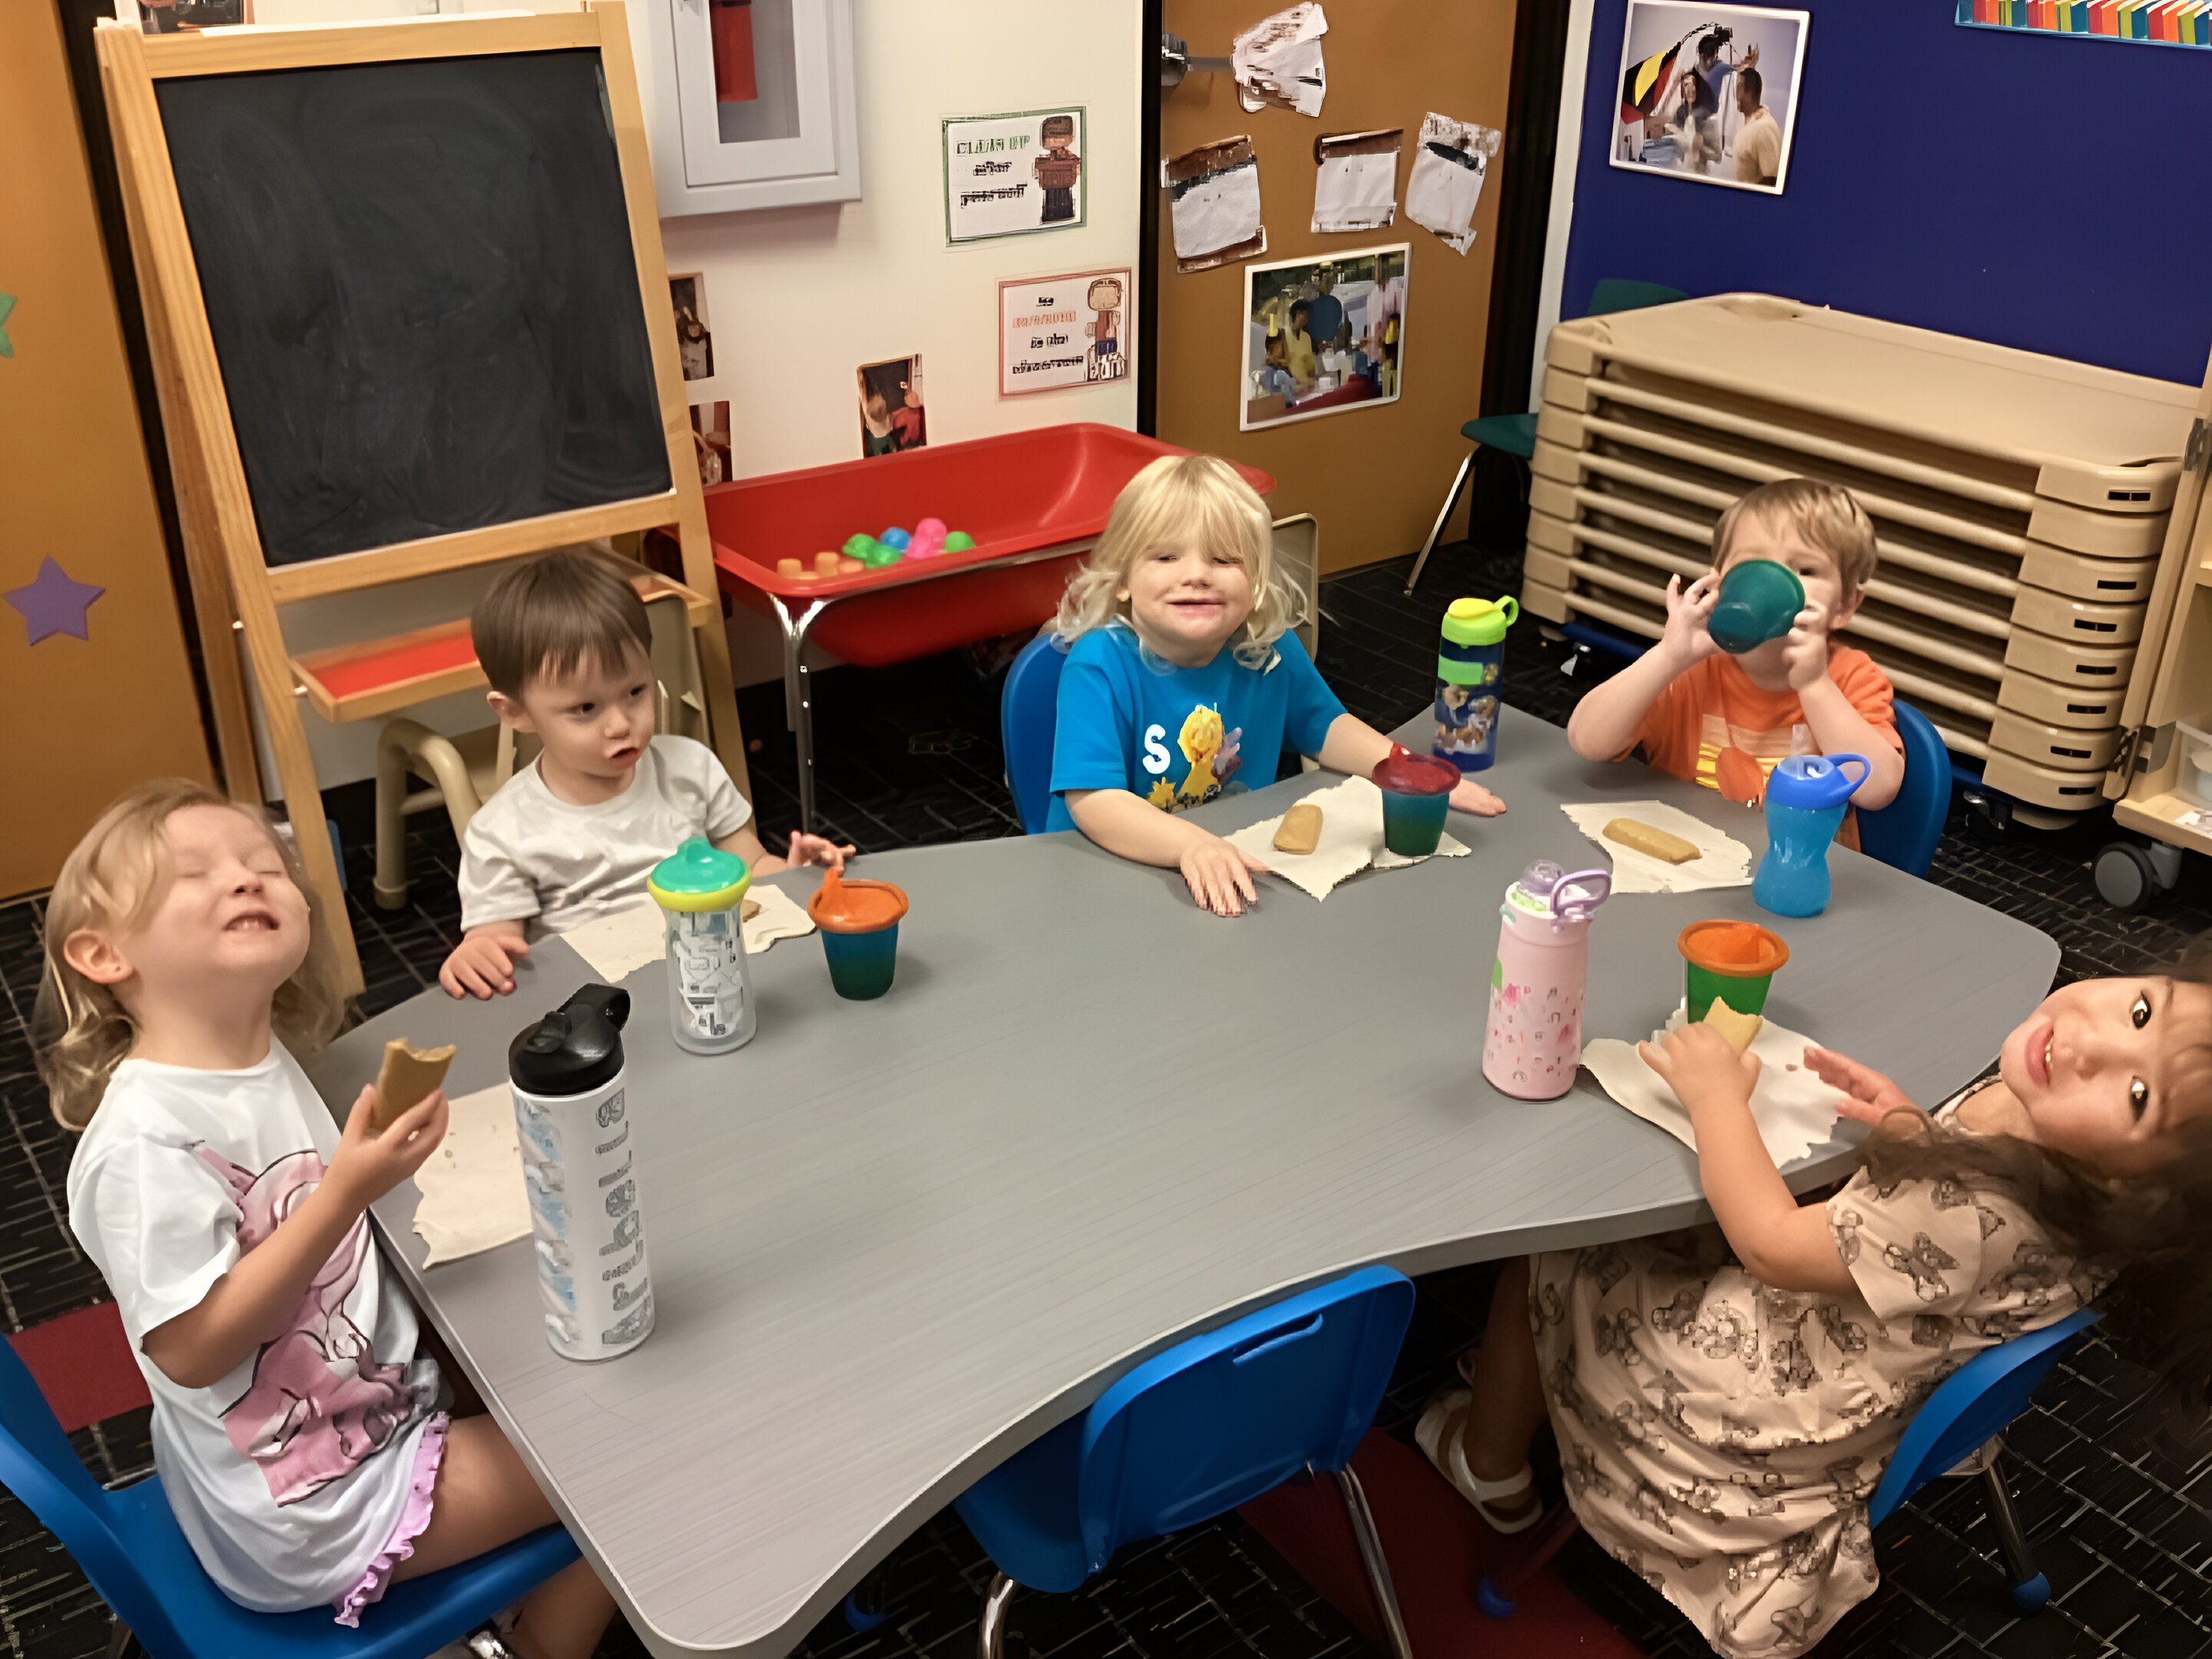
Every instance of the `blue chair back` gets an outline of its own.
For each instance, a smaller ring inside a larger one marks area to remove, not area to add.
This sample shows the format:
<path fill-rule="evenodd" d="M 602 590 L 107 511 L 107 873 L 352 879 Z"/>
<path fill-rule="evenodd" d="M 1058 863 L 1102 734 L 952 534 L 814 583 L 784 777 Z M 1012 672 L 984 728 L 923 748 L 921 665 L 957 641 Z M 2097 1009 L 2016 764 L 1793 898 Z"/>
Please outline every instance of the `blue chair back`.
<path fill-rule="evenodd" d="M 1629 279 L 1601 278 L 1595 286 L 1587 314 L 1598 316 L 1684 301 L 1689 297 L 1684 291 L 1662 284 Z"/>
<path fill-rule="evenodd" d="M 1057 690 L 1066 654 L 1046 632 L 1026 645 L 1009 669 L 1001 696 L 1002 742 L 1010 789 L 1025 834 L 1044 832 L 1051 802 L 1050 781 L 1057 716 Z"/>
<path fill-rule="evenodd" d="M 1923 1486 L 1954 1468 L 2020 1417 L 2047 1372 L 2100 1316 L 2087 1308 L 2052 1325 L 1976 1354 L 1942 1384 L 1915 1414 L 1869 1504 L 1869 1524 L 1877 1526 Z"/>
<path fill-rule="evenodd" d="M 158 1476 L 115 1492 L 106 1491 L 86 1472 L 29 1371 L 9 1343 L 0 1337 L 0 1485 L 13 1493 L 62 1544 L 103 1599 L 155 1659 L 414 1659 L 467 1634 L 578 1557 L 574 1543 L 560 1527 L 549 1528 L 474 1561 L 392 1587 L 356 1631 L 337 1626 L 328 1607 L 284 1614 L 254 1613 L 229 1601 L 204 1573 L 178 1526 Z"/>
<path fill-rule="evenodd" d="M 1329 1473 L 1343 1468 L 1372 1424 L 1412 1316 L 1414 1287 L 1402 1274 L 1380 1266 L 1358 1271 L 1176 1346 L 1122 1376 L 1090 1410 L 1082 1436 L 1077 1503 L 1090 1570 L 1101 1571 L 1120 1546 L 1206 1521 L 1276 1487 L 1309 1466 Z"/>
<path fill-rule="evenodd" d="M 1908 702 L 1896 699 L 1893 707 L 1904 750 L 1905 773 L 1899 793 L 1887 807 L 1857 814 L 1861 848 L 1866 854 L 1917 877 L 1926 877 L 1942 836 L 1952 795 L 1953 775 L 1948 750 L 1929 719 Z"/>

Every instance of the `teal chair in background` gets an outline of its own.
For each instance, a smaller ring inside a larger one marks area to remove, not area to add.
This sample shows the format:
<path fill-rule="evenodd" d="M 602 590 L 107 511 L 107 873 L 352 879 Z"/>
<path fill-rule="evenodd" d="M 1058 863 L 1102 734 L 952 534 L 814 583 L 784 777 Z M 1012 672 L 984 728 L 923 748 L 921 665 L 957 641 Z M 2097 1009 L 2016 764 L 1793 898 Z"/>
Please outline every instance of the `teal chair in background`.
<path fill-rule="evenodd" d="M 1476 452 L 1486 447 L 1515 457 L 1524 468 L 1532 459 L 1536 440 L 1537 414 L 1533 412 L 1477 417 L 1464 423 L 1461 431 L 1473 446 L 1460 467 L 1407 580 L 1405 592 L 1410 595 L 1468 483 Z M 1609 277 L 1596 283 L 1587 315 L 1598 316 L 1679 301 L 1689 297 L 1686 293 L 1662 284 Z"/>

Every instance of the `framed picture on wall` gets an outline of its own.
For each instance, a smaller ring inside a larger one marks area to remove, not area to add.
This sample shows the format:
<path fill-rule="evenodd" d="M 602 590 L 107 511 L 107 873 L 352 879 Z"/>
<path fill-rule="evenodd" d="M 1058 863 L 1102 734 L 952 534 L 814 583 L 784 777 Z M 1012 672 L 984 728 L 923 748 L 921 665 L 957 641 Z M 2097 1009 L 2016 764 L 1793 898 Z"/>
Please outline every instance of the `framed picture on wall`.
<path fill-rule="evenodd" d="M 1401 394 L 1410 246 L 1401 244 L 1246 267 L 1239 388 L 1240 430 L 1249 430 L 1395 402 Z"/>
<path fill-rule="evenodd" d="M 1777 195 L 1784 190 L 1797 108 L 1809 14 L 1804 11 L 1682 3 L 1682 0 L 1629 0 L 1622 42 L 1620 91 L 1610 161 L 1613 167 Z"/>
<path fill-rule="evenodd" d="M 1087 192 L 1082 155 L 1086 146 L 1085 109 L 1073 106 L 995 115 L 947 118 L 941 122 L 947 241 L 952 243 L 1077 227 L 1086 222 Z"/>

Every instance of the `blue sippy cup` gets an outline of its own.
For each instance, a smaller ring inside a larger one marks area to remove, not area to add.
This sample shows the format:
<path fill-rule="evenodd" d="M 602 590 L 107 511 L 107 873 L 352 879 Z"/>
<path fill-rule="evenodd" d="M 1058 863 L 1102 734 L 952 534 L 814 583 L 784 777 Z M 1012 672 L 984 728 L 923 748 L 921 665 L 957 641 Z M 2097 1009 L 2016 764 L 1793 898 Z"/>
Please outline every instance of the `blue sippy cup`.
<path fill-rule="evenodd" d="M 1825 910 L 1832 893 L 1827 854 L 1852 795 L 1871 773 L 1870 764 L 1863 756 L 1848 753 L 1832 756 L 1792 756 L 1778 763 L 1767 781 L 1764 806 L 1770 842 L 1754 878 L 1752 896 L 1760 908 L 1783 917 L 1810 917 Z M 1844 769 L 1854 765 L 1859 769 L 1856 777 L 1846 776 Z"/>

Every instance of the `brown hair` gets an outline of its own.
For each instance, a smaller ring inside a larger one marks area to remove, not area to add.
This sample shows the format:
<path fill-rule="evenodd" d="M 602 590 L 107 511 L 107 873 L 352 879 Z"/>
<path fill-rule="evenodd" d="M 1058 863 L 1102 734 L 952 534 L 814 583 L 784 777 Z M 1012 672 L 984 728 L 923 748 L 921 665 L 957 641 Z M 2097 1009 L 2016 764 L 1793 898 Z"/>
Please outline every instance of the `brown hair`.
<path fill-rule="evenodd" d="M 651 632 L 646 607 L 617 556 L 604 547 L 576 546 L 555 550 L 504 572 L 483 595 L 471 612 L 471 627 L 475 652 L 494 690 L 519 701 L 527 685 L 544 675 L 564 676 L 593 662 L 612 670 L 626 661 L 633 649 L 650 655 Z"/>
<path fill-rule="evenodd" d="M 271 1021 L 276 1036 L 297 1054 L 312 1054 L 335 1034 L 345 1015 L 338 964 L 323 922 L 319 898 L 301 870 L 295 850 L 260 809 L 236 802 L 188 779 L 163 779 L 137 785 L 112 804 L 69 854 L 47 902 L 44 924 L 45 963 L 31 1023 L 35 1059 L 56 1118 L 65 1127 L 80 1131 L 88 1124 L 116 1068 L 135 1041 L 135 1024 L 113 989 L 83 976 L 63 955 L 68 939 L 85 928 L 127 931 L 143 921 L 165 891 L 171 872 L 165 825 L 176 812 L 199 805 L 235 809 L 267 832 L 309 907 L 309 942 L 302 963 L 272 1000 Z"/>
<path fill-rule="evenodd" d="M 1875 572 L 1878 561 L 1876 532 L 1870 517 L 1845 488 L 1808 477 L 1790 477 L 1760 485 L 1737 499 L 1723 514 L 1714 527 L 1711 546 L 1714 568 L 1719 568 L 1729 550 L 1738 520 L 1747 514 L 1792 528 L 1809 544 L 1834 558 L 1847 599 L 1859 593 Z"/>
<path fill-rule="evenodd" d="M 2200 1417 L 2212 1396 L 2212 1326 L 2203 1315 L 2212 1305 L 2212 1115 L 2200 1115 L 2182 1127 L 2177 1155 L 2149 1176 L 2119 1182 L 2081 1159 L 2014 1137 L 1971 1133 L 1911 1109 L 1890 1112 L 1864 1145 L 1866 1168 L 1877 1186 L 1901 1180 L 1955 1181 L 2009 1195 L 2087 1265 L 2118 1273 L 2118 1279 L 2100 1300 L 2112 1336 L 2130 1358 L 2159 1373 L 2160 1400 L 2168 1411 Z M 2179 981 L 2212 984 L 2212 954 L 2201 941 L 2172 973 Z"/>

